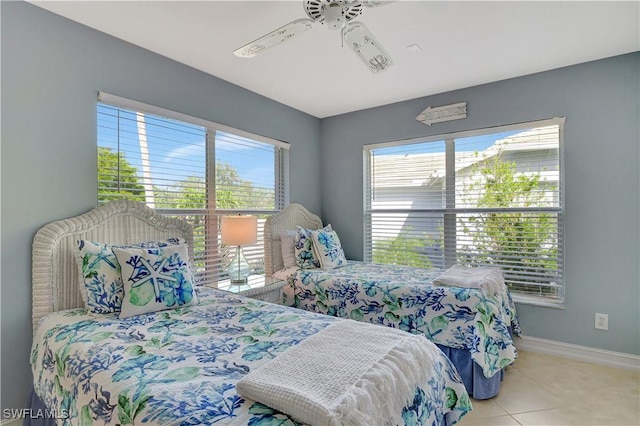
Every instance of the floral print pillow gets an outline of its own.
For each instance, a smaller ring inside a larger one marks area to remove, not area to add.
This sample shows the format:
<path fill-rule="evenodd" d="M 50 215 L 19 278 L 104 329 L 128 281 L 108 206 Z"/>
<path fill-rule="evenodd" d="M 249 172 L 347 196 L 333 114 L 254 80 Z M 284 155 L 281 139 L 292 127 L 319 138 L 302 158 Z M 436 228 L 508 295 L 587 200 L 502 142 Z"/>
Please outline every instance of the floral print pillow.
<path fill-rule="evenodd" d="M 111 245 L 84 240 L 78 240 L 79 258 L 79 263 L 81 271 L 81 281 L 80 290 L 86 308 L 90 313 L 105 314 L 120 312 L 123 296 L 123 287 L 120 266 L 112 249 L 116 247 L 123 248 L 155 248 L 173 245 L 184 244 L 185 240 L 178 238 L 170 238 L 164 241 L 152 241 L 120 246 Z"/>
<path fill-rule="evenodd" d="M 314 249 L 320 264 L 321 268 L 326 270 L 333 269 L 347 265 L 347 260 L 339 238 L 336 232 L 332 230 L 328 231 L 323 229 L 321 230 L 312 231 L 312 237 Z"/>
<path fill-rule="evenodd" d="M 124 318 L 151 312 L 193 305 L 198 303 L 191 271 L 189 265 L 187 245 L 177 245 L 158 248 L 113 248 L 114 253 L 121 267 L 124 294 L 119 317 Z"/>
<path fill-rule="evenodd" d="M 306 269 L 320 268 L 320 263 L 314 251 L 314 247 L 312 237 L 313 230 L 304 228 L 300 226 L 297 226 L 297 233 L 295 239 L 295 256 L 298 267 Z M 321 229 L 327 231 L 333 230 L 330 224 Z"/>

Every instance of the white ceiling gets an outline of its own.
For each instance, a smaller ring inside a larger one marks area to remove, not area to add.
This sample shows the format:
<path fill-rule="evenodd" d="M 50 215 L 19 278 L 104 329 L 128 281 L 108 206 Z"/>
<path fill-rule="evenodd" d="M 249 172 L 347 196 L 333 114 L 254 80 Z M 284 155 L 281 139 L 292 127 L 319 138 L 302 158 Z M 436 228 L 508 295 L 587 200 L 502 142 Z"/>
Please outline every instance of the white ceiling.
<path fill-rule="evenodd" d="M 306 17 L 301 0 L 281 1 L 257 1 L 32 1 L 38 6 L 193 67 L 320 118 L 495 81 L 640 50 L 640 2 L 514 1 L 399 1 L 375 8 L 366 8 L 358 20 L 364 22 L 394 60 L 394 65 L 384 72 L 375 74 L 368 70 L 348 47 L 341 47 L 340 32 L 317 27 L 252 59 L 234 57 L 232 51 L 293 20 Z M 406 48 L 416 43 L 423 49 L 415 54 Z"/>

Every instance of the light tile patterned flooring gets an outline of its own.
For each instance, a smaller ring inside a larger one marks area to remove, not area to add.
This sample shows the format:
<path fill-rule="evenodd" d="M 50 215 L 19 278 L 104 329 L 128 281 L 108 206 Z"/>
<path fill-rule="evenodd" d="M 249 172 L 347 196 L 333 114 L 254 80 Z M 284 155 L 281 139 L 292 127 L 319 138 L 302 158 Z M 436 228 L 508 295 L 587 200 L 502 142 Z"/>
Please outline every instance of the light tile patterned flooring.
<path fill-rule="evenodd" d="M 489 400 L 472 400 L 474 409 L 460 421 L 459 426 L 486 425 L 498 426 L 503 425 L 621 425 L 640 426 L 640 374 L 636 371 L 614 368 L 531 352 L 519 351 L 519 356 L 515 363 L 507 369 L 499 395 Z"/>

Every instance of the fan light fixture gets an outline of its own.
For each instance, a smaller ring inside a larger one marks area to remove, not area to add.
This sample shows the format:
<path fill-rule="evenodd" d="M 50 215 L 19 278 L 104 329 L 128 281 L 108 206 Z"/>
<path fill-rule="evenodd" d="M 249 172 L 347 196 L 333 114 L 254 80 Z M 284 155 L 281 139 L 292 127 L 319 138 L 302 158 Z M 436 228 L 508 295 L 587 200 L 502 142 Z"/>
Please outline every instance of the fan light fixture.
<path fill-rule="evenodd" d="M 371 33 L 364 23 L 352 20 L 361 14 L 364 7 L 376 7 L 392 2 L 371 0 L 366 1 L 350 0 L 303 0 L 304 8 L 309 19 L 305 18 L 295 20 L 248 44 L 234 51 L 235 55 L 241 58 L 252 58 L 265 50 L 295 37 L 311 29 L 317 25 L 324 25 L 331 30 L 341 29 L 342 45 L 347 44 L 367 66 L 374 74 L 390 67 L 393 63 L 390 56 Z"/>
<path fill-rule="evenodd" d="M 335 30 L 343 26 L 346 21 L 343 16 L 342 9 L 341 5 L 337 2 L 332 2 L 325 7 L 325 12 L 324 17 L 327 28 L 331 30 Z"/>

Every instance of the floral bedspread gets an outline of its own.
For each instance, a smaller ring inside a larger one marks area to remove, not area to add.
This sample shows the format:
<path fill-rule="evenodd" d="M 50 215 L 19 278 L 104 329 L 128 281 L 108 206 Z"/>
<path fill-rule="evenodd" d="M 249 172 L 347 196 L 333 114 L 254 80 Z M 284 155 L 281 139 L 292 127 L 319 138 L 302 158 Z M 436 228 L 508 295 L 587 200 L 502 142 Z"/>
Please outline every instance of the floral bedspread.
<path fill-rule="evenodd" d="M 135 316 L 120 320 L 113 314 L 89 314 L 83 308 L 50 314 L 43 319 L 34 339 L 31 356 L 35 392 L 48 407 L 55 407 L 61 414 L 60 425 L 128 425 L 139 424 L 164 425 L 299 425 L 295 420 L 260 403 L 242 398 L 236 391 L 235 383 L 246 374 L 340 319 L 250 299 L 222 291 L 199 287 L 200 305 Z M 457 373 L 445 356 L 433 346 L 434 374 L 422 387 L 416 389 L 414 398 L 403 410 L 402 415 L 406 425 L 438 425 L 453 424 L 471 408 L 469 398 Z"/>
<path fill-rule="evenodd" d="M 421 333 L 434 342 L 444 346 L 469 350 L 473 359 L 483 370 L 485 377 L 489 378 L 516 359 L 517 354 L 509 328 L 516 336 L 521 334 L 513 301 L 505 285 L 504 292 L 489 294 L 479 289 L 433 286 L 430 282 L 443 271 L 436 269 L 423 269 L 401 266 L 373 264 L 348 260 L 347 266 L 327 271 L 319 269 L 297 269 L 288 278 L 288 284 L 284 288 L 284 304 L 310 311 L 393 327 L 414 333 Z"/>

